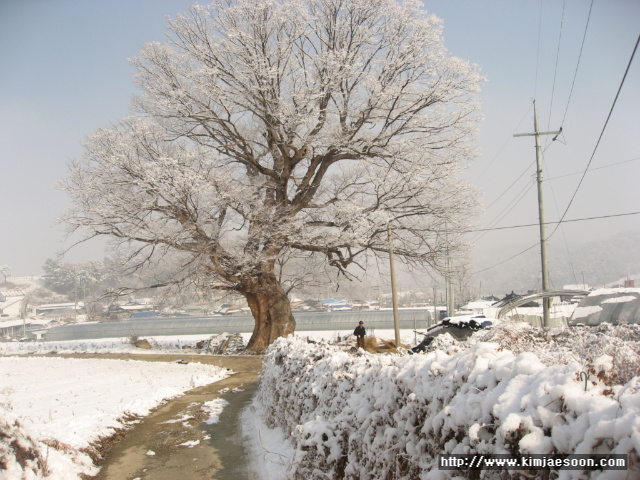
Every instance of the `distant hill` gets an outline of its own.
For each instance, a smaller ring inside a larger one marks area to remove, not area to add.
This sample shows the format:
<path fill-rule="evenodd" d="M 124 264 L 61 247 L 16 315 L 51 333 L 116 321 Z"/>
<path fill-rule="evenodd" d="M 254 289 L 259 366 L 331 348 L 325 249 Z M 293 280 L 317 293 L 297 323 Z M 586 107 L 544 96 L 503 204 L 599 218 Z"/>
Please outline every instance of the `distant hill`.
<path fill-rule="evenodd" d="M 634 278 L 640 274 L 640 231 L 634 231 L 617 234 L 609 238 L 577 245 L 570 245 L 570 258 L 565 248 L 550 246 L 548 250 L 548 261 L 551 287 L 558 289 L 567 284 L 585 283 L 596 288 L 622 282 L 627 276 Z M 532 250 L 502 265 L 482 273 L 475 281 L 482 281 L 483 292 L 498 294 L 507 293 L 513 290 L 519 292 L 541 288 L 539 249 Z M 475 270 L 492 264 L 492 260 L 486 257 L 475 259 Z"/>

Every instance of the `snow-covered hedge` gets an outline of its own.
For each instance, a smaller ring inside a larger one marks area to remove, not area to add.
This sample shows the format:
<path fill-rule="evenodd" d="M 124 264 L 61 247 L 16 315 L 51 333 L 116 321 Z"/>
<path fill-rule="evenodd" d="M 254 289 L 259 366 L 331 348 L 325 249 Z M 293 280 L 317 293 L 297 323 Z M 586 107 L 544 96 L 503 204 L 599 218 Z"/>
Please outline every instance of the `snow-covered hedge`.
<path fill-rule="evenodd" d="M 525 323 L 505 323 L 500 327 L 477 332 L 466 345 L 481 341 L 495 342 L 517 354 L 525 352 L 533 352 L 546 365 L 575 362 L 591 375 L 596 375 L 595 366 L 597 358 L 609 357 L 612 364 L 603 380 L 612 384 L 623 384 L 640 374 L 640 325 L 636 324 L 613 325 L 609 323 L 604 323 L 596 327 L 544 328 L 537 328 Z M 465 349 L 465 344 L 457 342 L 456 347 Z"/>
<path fill-rule="evenodd" d="M 559 478 L 637 478 L 640 474 L 640 377 L 634 377 L 623 385 L 611 385 L 610 376 L 615 365 L 611 356 L 602 355 L 588 365 L 575 362 L 546 365 L 532 352 L 516 354 L 494 342 L 477 342 L 461 346 L 442 338 L 450 348 L 421 355 L 399 355 L 351 354 L 332 346 L 311 344 L 291 337 L 275 342 L 268 352 L 261 376 L 257 399 L 265 413 L 265 423 L 291 433 L 296 451 L 290 467 L 288 479 L 445 479 L 467 473 L 476 477 L 480 472 L 461 472 L 437 470 L 438 454 L 455 453 L 511 454 L 520 453 L 627 453 L 632 470 L 596 472 L 562 471 Z M 521 472 L 501 472 L 481 471 L 482 478 L 524 478 Z M 580 371 L 595 372 L 586 384 L 580 377 Z"/>

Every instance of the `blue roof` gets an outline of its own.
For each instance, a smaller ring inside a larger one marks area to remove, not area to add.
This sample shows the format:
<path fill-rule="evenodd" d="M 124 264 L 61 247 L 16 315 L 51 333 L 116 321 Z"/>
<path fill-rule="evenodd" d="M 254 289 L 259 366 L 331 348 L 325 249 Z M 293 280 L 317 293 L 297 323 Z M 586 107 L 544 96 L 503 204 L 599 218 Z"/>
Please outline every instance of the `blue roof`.
<path fill-rule="evenodd" d="M 139 318 L 156 317 L 160 315 L 157 312 L 153 311 L 148 311 L 144 312 L 136 312 L 132 313 L 132 317 L 135 318 Z"/>

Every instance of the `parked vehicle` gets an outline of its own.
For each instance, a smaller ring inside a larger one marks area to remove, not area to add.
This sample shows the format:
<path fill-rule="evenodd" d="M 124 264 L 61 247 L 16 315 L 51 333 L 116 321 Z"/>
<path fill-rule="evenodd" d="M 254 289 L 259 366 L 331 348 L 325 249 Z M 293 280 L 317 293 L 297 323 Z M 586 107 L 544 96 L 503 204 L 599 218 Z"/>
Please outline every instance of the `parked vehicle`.
<path fill-rule="evenodd" d="M 483 315 L 462 315 L 464 316 L 448 317 L 436 325 L 428 329 L 422 342 L 411 349 L 408 353 L 417 353 L 426 351 L 436 336 L 446 333 L 450 334 L 458 340 L 464 340 L 471 336 L 474 332 L 491 326 L 495 320 L 488 319 Z"/>

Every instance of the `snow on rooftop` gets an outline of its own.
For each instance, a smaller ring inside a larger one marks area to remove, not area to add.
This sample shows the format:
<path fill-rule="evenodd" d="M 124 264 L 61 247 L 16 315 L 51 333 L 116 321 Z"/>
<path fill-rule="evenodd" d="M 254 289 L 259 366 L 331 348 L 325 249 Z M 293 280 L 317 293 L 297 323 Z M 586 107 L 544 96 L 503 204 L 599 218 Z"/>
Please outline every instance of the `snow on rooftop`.
<path fill-rule="evenodd" d="M 640 295 L 640 288 L 604 288 L 600 289 L 597 289 L 589 293 L 589 297 L 599 296 L 603 295 L 622 294 L 635 294 Z"/>

